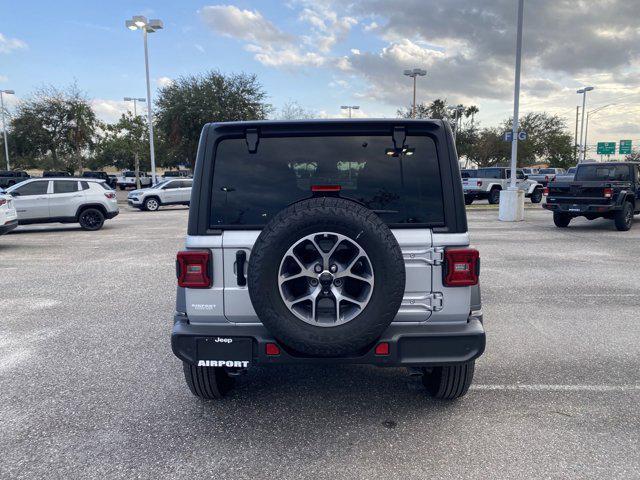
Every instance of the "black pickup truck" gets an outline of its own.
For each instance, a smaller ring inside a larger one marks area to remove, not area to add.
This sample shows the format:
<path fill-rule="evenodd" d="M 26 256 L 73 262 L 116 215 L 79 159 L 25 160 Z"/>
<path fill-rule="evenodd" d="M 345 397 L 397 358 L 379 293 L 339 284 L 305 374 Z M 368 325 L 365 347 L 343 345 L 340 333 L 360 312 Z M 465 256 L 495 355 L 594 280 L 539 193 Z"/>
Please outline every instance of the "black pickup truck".
<path fill-rule="evenodd" d="M 583 216 L 590 220 L 597 218 L 606 218 L 614 220 L 616 228 L 621 231 L 630 230 L 634 215 L 640 213 L 640 162 L 608 162 L 606 163 L 591 163 L 578 165 L 573 181 L 554 181 L 550 182 L 545 192 L 547 196 L 547 203 L 542 207 L 553 212 L 555 226 L 563 228 L 568 226 L 572 218 Z"/>

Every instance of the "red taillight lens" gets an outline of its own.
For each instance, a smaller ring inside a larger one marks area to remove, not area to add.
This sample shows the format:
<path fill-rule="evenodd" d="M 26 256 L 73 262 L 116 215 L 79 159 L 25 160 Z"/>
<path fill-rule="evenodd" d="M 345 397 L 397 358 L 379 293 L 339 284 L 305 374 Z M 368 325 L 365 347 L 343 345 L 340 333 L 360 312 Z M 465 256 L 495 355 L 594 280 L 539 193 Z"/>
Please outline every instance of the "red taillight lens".
<path fill-rule="evenodd" d="M 1 206 L 7 203 L 7 200 L 5 199 L 0 199 L 0 206 Z"/>
<path fill-rule="evenodd" d="M 267 343 L 265 349 L 266 354 L 269 356 L 277 356 L 281 353 L 280 349 L 278 345 L 274 343 Z"/>
<path fill-rule="evenodd" d="M 482 186 L 483 182 L 481 181 L 477 181 L 477 186 L 480 186 L 478 187 Z"/>
<path fill-rule="evenodd" d="M 179 286 L 189 288 L 209 288 L 211 285 L 211 271 L 212 267 L 211 260 L 211 253 L 207 250 L 190 250 L 177 252 L 176 271 Z"/>
<path fill-rule="evenodd" d="M 313 193 L 314 192 L 337 192 L 341 191 L 341 186 L 339 185 L 312 185 L 311 189 Z"/>
<path fill-rule="evenodd" d="M 381 342 L 376 346 L 375 351 L 375 355 L 382 356 L 388 356 L 390 352 L 390 346 L 388 342 Z"/>
<path fill-rule="evenodd" d="M 115 192 L 105 192 L 104 194 L 106 198 L 111 199 L 117 198 Z"/>
<path fill-rule="evenodd" d="M 476 249 L 468 248 L 450 248 L 445 250 L 444 274 L 443 285 L 450 287 L 468 286 L 477 285 L 479 278 L 479 268 L 480 262 L 479 253 Z"/>
<path fill-rule="evenodd" d="M 547 196 L 549 193 L 549 189 L 548 187 L 544 187 L 543 190 L 543 195 Z"/>
<path fill-rule="evenodd" d="M 603 192 L 604 196 L 604 198 L 612 198 L 613 196 L 613 189 L 611 188 L 604 188 Z"/>

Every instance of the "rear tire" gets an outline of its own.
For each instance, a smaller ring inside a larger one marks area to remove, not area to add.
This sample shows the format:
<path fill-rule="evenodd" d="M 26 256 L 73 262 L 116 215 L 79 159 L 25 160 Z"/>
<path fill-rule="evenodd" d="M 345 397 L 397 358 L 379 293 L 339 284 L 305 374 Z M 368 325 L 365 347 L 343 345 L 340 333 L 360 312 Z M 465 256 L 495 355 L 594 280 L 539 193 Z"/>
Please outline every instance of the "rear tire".
<path fill-rule="evenodd" d="M 423 369 L 423 373 L 422 382 L 430 396 L 436 399 L 447 400 L 453 400 L 464 396 L 467 392 L 472 382 L 474 373 L 475 362 L 471 361 L 460 365 L 444 366 Z"/>
<path fill-rule="evenodd" d="M 465 205 L 470 205 L 472 204 L 474 200 L 473 197 L 466 196 L 464 197 Z"/>
<path fill-rule="evenodd" d="M 194 396 L 207 400 L 222 399 L 231 391 L 234 385 L 234 378 L 228 375 L 224 368 L 214 367 L 199 367 L 183 362 L 183 371 L 186 383 L 189 389 Z"/>
<path fill-rule="evenodd" d="M 80 213 L 78 220 L 82 229 L 89 231 L 95 231 L 101 229 L 104 224 L 105 218 L 103 213 L 99 210 L 95 208 L 87 208 Z"/>
<path fill-rule="evenodd" d="M 560 213 L 554 212 L 553 217 L 554 224 L 559 228 L 567 228 L 571 220 L 571 216 L 565 213 Z"/>
<path fill-rule="evenodd" d="M 540 188 L 536 188 L 531 195 L 530 199 L 533 204 L 537 204 L 541 202 L 543 197 L 543 190 Z"/>
<path fill-rule="evenodd" d="M 120 185 L 119 188 L 122 192 L 123 191 L 127 188 L 123 185 Z"/>
<path fill-rule="evenodd" d="M 633 223 L 634 206 L 630 201 L 624 201 L 623 205 L 621 210 L 615 212 L 614 216 L 614 220 L 615 226 L 618 231 L 629 231 Z"/>
<path fill-rule="evenodd" d="M 500 189 L 498 188 L 494 188 L 490 191 L 488 199 L 490 205 L 491 204 L 497 204 L 499 203 L 500 195 Z"/>

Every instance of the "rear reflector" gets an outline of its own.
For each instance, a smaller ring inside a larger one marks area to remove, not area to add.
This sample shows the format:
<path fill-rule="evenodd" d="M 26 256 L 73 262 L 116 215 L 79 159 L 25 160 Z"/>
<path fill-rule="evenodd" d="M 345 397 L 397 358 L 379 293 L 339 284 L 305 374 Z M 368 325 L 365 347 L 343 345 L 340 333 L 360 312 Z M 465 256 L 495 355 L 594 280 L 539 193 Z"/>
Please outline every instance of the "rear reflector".
<path fill-rule="evenodd" d="M 547 196 L 549 193 L 549 189 L 548 187 L 544 187 L 543 190 L 543 195 Z"/>
<path fill-rule="evenodd" d="M 612 198 L 613 196 L 613 189 L 611 188 L 604 188 L 603 192 L 604 196 L 604 198 Z"/>
<path fill-rule="evenodd" d="M 267 355 L 270 356 L 275 356 L 280 355 L 281 351 L 278 345 L 274 343 L 267 343 L 265 349 Z"/>
<path fill-rule="evenodd" d="M 375 351 L 375 355 L 384 356 L 388 356 L 390 352 L 390 348 L 389 343 L 385 342 L 381 342 L 376 346 Z"/>
<path fill-rule="evenodd" d="M 342 189 L 340 185 L 312 185 L 311 189 L 313 193 L 314 192 L 338 192 Z"/>
<path fill-rule="evenodd" d="M 211 285 L 211 254 L 209 250 L 188 250 L 178 252 L 176 263 L 176 272 L 179 286 L 189 288 L 209 288 Z"/>
<path fill-rule="evenodd" d="M 443 272 L 444 274 L 443 285 L 450 287 L 456 287 L 477 285 L 479 278 L 479 261 L 480 263 L 479 253 L 476 249 L 468 248 L 449 248 L 445 250 L 445 259 Z"/>

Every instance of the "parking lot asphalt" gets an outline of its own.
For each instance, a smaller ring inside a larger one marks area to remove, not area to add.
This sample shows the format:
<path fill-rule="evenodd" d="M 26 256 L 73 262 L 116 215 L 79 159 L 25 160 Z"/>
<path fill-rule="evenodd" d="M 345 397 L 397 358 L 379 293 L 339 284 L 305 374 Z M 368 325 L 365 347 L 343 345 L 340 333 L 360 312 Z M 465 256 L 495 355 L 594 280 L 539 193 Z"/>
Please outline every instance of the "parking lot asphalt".
<path fill-rule="evenodd" d="M 190 396 L 169 343 L 175 288 L 174 259 L 184 240 L 188 210 L 176 208 L 150 213 L 123 210 L 99 232 L 85 232 L 73 225 L 24 226 L 0 238 L 0 305 L 0 478 L 127 478 L 300 479 L 579 478 L 640 478 L 640 271 L 639 267 L 640 216 L 630 232 L 617 232 L 609 220 L 577 220 L 567 229 L 555 229 L 548 212 L 528 210 L 526 223 L 499 223 L 495 211 L 469 211 L 471 242 L 481 250 L 484 317 L 488 336 L 486 354 L 477 362 L 474 386 L 467 396 L 453 404 L 429 400 L 417 379 L 409 377 L 404 370 L 357 366 L 288 366 L 255 368 L 239 379 L 236 391 L 222 402 L 204 402 Z"/>

